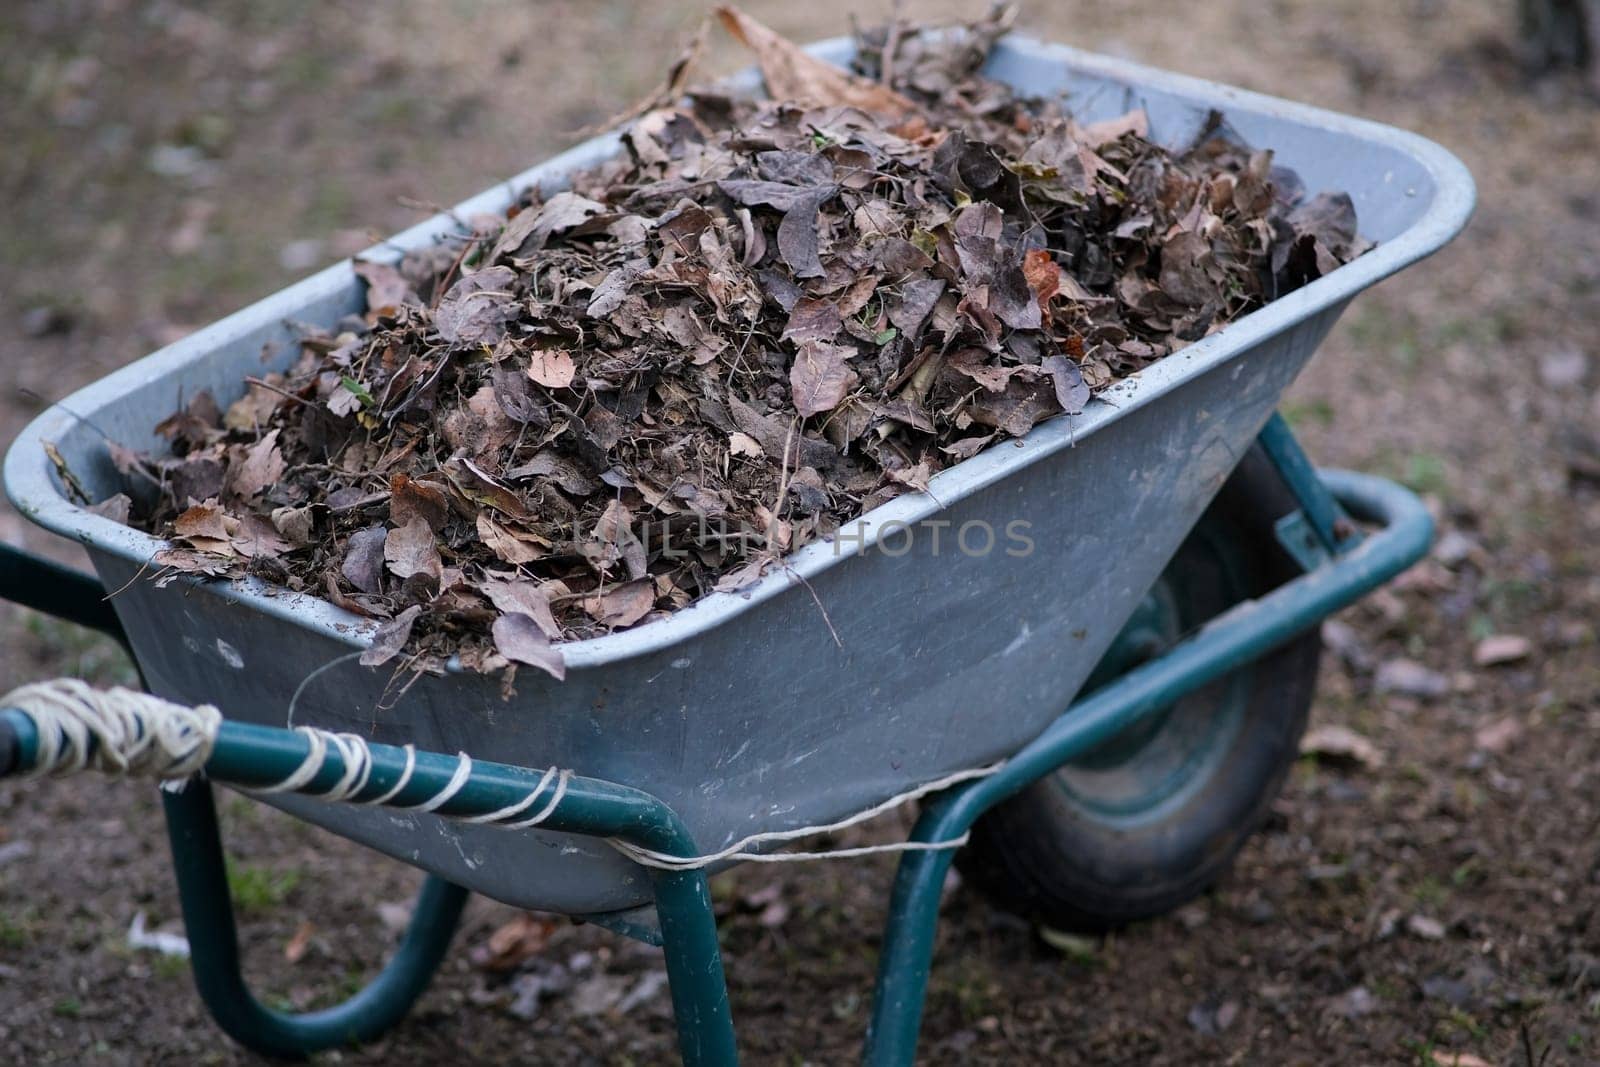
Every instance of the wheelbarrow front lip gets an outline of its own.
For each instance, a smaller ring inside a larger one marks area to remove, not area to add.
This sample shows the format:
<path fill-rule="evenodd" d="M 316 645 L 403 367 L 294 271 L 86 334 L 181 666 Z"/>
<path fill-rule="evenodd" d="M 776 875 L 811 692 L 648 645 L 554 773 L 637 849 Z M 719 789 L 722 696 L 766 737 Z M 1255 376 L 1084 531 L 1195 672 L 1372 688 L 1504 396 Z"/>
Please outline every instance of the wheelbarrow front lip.
<path fill-rule="evenodd" d="M 1462 229 L 1475 207 L 1475 184 L 1461 160 L 1432 141 L 1387 125 L 1012 34 L 1003 46 L 1021 57 L 1043 59 L 1137 89 L 1165 91 L 1222 112 L 1248 111 L 1388 147 L 1413 158 L 1434 181 L 1434 195 L 1424 214 L 1404 231 L 1358 259 L 1123 380 L 1094 399 L 1082 414 L 1043 422 L 1024 438 L 999 444 L 932 477 L 928 491 L 898 497 L 844 526 L 835 538 L 806 546 L 788 557 L 786 564 L 739 593 L 715 593 L 663 619 L 623 632 L 562 645 L 569 669 L 594 667 L 660 651 L 714 628 L 896 532 L 1081 441 L 1101 427 L 1206 373 L 1317 312 L 1339 305 L 1384 278 L 1438 250 Z M 150 381 L 177 380 L 185 368 L 211 351 L 269 322 L 295 318 L 308 303 L 349 288 L 352 264 L 346 259 L 111 374 L 45 411 L 26 428 L 5 456 L 4 479 L 7 493 L 18 510 L 36 524 L 93 548 L 144 566 L 170 543 L 90 512 L 67 499 L 57 482 L 43 444 L 59 439 L 76 421 L 75 411 L 90 411 Z M 610 157 L 619 147 L 613 132 L 575 147 L 364 252 L 359 258 L 394 260 L 401 251 L 429 245 L 456 229 L 454 218 L 504 210 L 508 189 L 521 190 Z M 360 648 L 368 644 L 377 624 L 313 597 L 250 578 L 217 584 L 244 607 Z M 837 63 L 849 59 L 853 46 L 848 38 L 814 44 L 810 50 Z M 732 79 L 733 88 L 755 88 L 760 82 L 753 71 Z"/>

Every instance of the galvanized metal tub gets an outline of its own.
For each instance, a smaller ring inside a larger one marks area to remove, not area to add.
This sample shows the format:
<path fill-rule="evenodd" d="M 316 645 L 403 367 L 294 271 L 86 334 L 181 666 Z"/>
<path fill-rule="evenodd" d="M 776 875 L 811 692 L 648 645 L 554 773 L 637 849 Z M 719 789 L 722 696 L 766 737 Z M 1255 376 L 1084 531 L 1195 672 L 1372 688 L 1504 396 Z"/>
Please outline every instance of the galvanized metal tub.
<path fill-rule="evenodd" d="M 565 683 L 524 671 L 511 702 L 501 700 L 498 680 L 461 673 L 421 680 L 390 708 L 381 705 L 389 674 L 346 661 L 308 675 L 367 642 L 372 625 L 320 601 L 256 583 L 178 582 L 162 591 L 140 576 L 163 542 L 91 514 L 66 500 L 42 445 L 52 441 L 91 491 L 110 494 L 119 485 L 99 432 L 135 449 L 159 448 L 152 426 L 184 395 L 208 388 L 224 403 L 242 393 L 242 377 L 294 358 L 289 322 L 329 323 L 362 306 L 362 289 L 346 262 L 315 275 L 91 385 L 36 419 L 5 457 L 5 487 L 19 510 L 43 526 L 83 543 L 114 601 L 151 690 L 178 701 L 219 703 L 232 718 L 276 726 L 292 721 L 533 767 L 556 764 L 646 790 L 671 804 L 707 851 L 751 832 L 814 824 L 852 812 L 916 783 L 1016 751 L 1063 710 L 1349 300 L 1367 286 L 1438 249 L 1466 223 L 1475 195 L 1463 166 L 1439 146 L 1393 128 L 1015 36 L 997 47 L 988 72 L 1035 95 L 1060 94 L 1086 122 L 1145 106 L 1155 139 L 1180 144 L 1217 108 L 1240 135 L 1300 172 L 1310 190 L 1347 190 L 1375 251 L 1117 385 L 1077 417 L 1050 422 L 934 477 L 929 491 L 880 506 L 832 543 L 810 545 L 744 595 L 715 595 L 659 623 L 567 646 Z M 304 818 L 509 904 L 579 914 L 628 908 L 649 900 L 649 878 L 596 841 L 550 833 L 519 835 L 419 816 L 283 797 L 272 802 Z M 457 216 L 502 210 L 526 186 L 559 187 L 561 175 L 613 154 L 618 142 L 609 135 L 584 144 L 458 206 Z M 453 226 L 443 215 L 394 237 L 389 249 L 428 245 Z M 819 44 L 820 55 L 845 60 L 849 42 Z"/>

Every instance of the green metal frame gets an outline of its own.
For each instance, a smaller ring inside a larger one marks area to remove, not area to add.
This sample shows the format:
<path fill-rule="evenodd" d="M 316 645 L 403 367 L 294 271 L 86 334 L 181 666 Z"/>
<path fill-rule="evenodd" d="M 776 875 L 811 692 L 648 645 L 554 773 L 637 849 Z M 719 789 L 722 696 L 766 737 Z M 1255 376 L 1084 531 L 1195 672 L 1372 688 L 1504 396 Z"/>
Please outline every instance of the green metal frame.
<path fill-rule="evenodd" d="M 995 805 L 1170 703 L 1270 651 L 1398 574 L 1427 552 L 1433 523 L 1415 495 L 1385 480 L 1346 472 L 1315 472 L 1282 420 L 1274 415 L 1259 439 L 1298 501 L 1305 526 L 1320 544 L 1325 562 L 1265 597 L 1225 613 L 1171 649 L 1081 699 L 994 776 L 947 789 L 927 805 L 911 836 L 918 842 L 954 841 Z M 370 985 L 340 1006 L 299 1016 L 275 1012 L 260 1005 L 244 985 L 218 827 L 209 782 L 196 779 L 164 801 L 197 986 L 220 1026 L 241 1044 L 269 1055 L 295 1056 L 376 1037 L 404 1016 L 445 953 L 466 897 L 466 890 L 431 876 L 422 892 L 409 930 L 393 959 Z M 704 872 L 651 872 L 683 1062 L 692 1065 L 734 1064 L 737 1054 L 715 921 Z M 934 944 L 939 897 L 953 850 L 905 852 L 894 882 L 864 1060 L 881 1067 L 910 1064 L 914 1058 Z M 543 828 L 626 841 L 678 856 L 696 855 L 695 843 L 673 810 L 647 793 L 610 782 L 576 776 Z M 279 782 L 300 765 L 310 749 L 306 738 L 289 730 L 225 722 L 205 771 L 207 779 L 247 788 Z M 16 550 L 0 546 L 0 595 L 117 634 L 97 583 L 70 570 L 65 583 Z M 476 761 L 467 784 L 439 809 L 446 816 L 482 815 L 518 802 L 539 781 L 540 771 Z M 38 733 L 26 712 L 0 709 L 0 777 L 33 765 Z M 414 805 L 439 793 L 457 768 L 456 757 L 418 751 L 412 777 L 391 805 Z M 401 780 L 405 750 L 374 744 L 371 775 L 356 801 L 381 795 Z M 320 774 L 302 790 L 313 795 L 334 786 L 345 770 L 332 750 Z M 1364 541 L 1355 535 L 1344 510 L 1384 528 Z M 611 925 L 655 942 L 655 935 L 619 918 Z M 54 589 L 92 598 L 64 606 L 48 589 Z"/>
<path fill-rule="evenodd" d="M 373 983 L 340 1006 L 307 1015 L 290 1015 L 267 1010 L 252 997 L 243 982 L 221 843 L 209 784 L 198 780 L 166 796 L 165 807 L 196 983 L 219 1025 L 242 1045 L 269 1055 L 298 1056 L 377 1036 L 399 1019 L 428 982 L 450 940 L 466 891 L 435 878 L 425 887 L 401 950 Z M 737 1057 L 712 904 L 704 871 L 651 871 L 683 1061 L 691 1065 L 735 1063 Z M 572 777 L 562 801 L 541 824 L 543 829 L 625 840 L 642 847 L 679 856 L 697 855 L 692 839 L 672 809 L 642 791 L 596 779 Z M 305 761 L 311 744 L 303 734 L 280 728 L 224 722 L 205 768 L 206 779 L 249 789 L 280 782 Z M 524 799 L 540 781 L 541 771 L 475 760 L 472 774 L 458 792 L 436 810 L 439 815 L 461 817 L 497 812 Z M 385 803 L 394 807 L 415 806 L 442 792 L 459 766 L 457 757 L 418 750 L 408 784 Z M 21 710 L 0 710 L 0 776 L 31 767 L 37 751 L 38 733 L 32 718 Z M 364 787 L 350 802 L 381 796 L 400 781 L 408 760 L 404 748 L 373 743 L 371 772 Z M 310 796 L 329 790 L 343 777 L 346 767 L 337 751 L 330 751 L 321 771 L 300 790 Z"/>
<path fill-rule="evenodd" d="M 101 583 L 93 576 L 0 542 L 0 599 L 92 629 L 115 639 L 126 649 L 130 647 L 122 626 Z"/>

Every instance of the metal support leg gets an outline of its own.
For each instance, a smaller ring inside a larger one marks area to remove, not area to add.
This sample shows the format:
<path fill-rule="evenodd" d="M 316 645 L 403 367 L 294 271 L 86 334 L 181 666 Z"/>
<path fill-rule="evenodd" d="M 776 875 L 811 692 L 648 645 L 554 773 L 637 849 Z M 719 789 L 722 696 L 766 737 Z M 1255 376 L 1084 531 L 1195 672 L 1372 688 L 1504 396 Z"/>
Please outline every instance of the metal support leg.
<path fill-rule="evenodd" d="M 993 776 L 949 789 L 927 805 L 910 838 L 919 842 L 942 842 L 957 839 L 984 813 L 1062 765 L 1118 735 L 1137 721 L 1280 645 L 1397 575 L 1425 554 L 1433 536 L 1431 519 L 1420 501 L 1408 491 L 1377 478 L 1343 472 L 1323 472 L 1325 486 L 1360 519 L 1382 524 L 1386 528 L 1321 568 L 1218 617 L 1164 655 L 1133 670 L 1076 703 Z M 905 853 L 897 872 L 880 960 L 874 1007 L 863 1058 L 876 1067 L 906 1067 L 913 1063 L 935 939 L 940 892 L 954 854 L 943 850 Z"/>
<path fill-rule="evenodd" d="M 705 874 L 699 870 L 677 872 L 657 871 L 654 878 L 656 902 L 679 1041 L 680 1056 L 685 1067 L 732 1067 L 739 1062 L 713 907 Z"/>
<path fill-rule="evenodd" d="M 261 1005 L 249 991 L 241 973 L 239 948 L 217 818 L 210 784 L 196 778 L 181 792 L 165 792 L 163 799 L 183 915 L 191 950 L 192 969 L 200 995 L 220 1027 L 233 1039 L 258 1053 L 296 1059 L 321 1050 L 375 1039 L 402 1019 L 429 983 L 449 945 L 468 895 L 467 890 L 435 877 L 429 877 L 418 898 L 411 924 L 395 955 L 372 982 L 348 1000 L 332 1008 L 296 1015 L 274 1011 Z"/>
<path fill-rule="evenodd" d="M 1299 504 L 1301 513 L 1321 547 L 1330 555 L 1337 556 L 1355 547 L 1361 538 L 1334 495 L 1323 482 L 1281 413 L 1274 412 L 1258 435 L 1258 442 Z"/>

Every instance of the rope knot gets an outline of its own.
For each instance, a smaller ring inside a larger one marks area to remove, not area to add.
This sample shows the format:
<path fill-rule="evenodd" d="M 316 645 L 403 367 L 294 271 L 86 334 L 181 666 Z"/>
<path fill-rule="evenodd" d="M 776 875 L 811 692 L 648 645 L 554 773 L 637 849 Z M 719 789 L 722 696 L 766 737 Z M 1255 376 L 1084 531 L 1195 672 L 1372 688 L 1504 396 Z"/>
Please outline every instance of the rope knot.
<path fill-rule="evenodd" d="M 152 695 L 117 687 L 102 691 L 74 678 L 26 684 L 0 698 L 0 707 L 14 707 L 31 715 L 38 729 L 37 751 L 29 776 L 64 774 L 90 768 L 110 774 L 150 776 L 169 781 L 185 779 L 200 771 L 211 755 L 223 718 L 220 711 L 212 705 L 183 706 Z"/>

